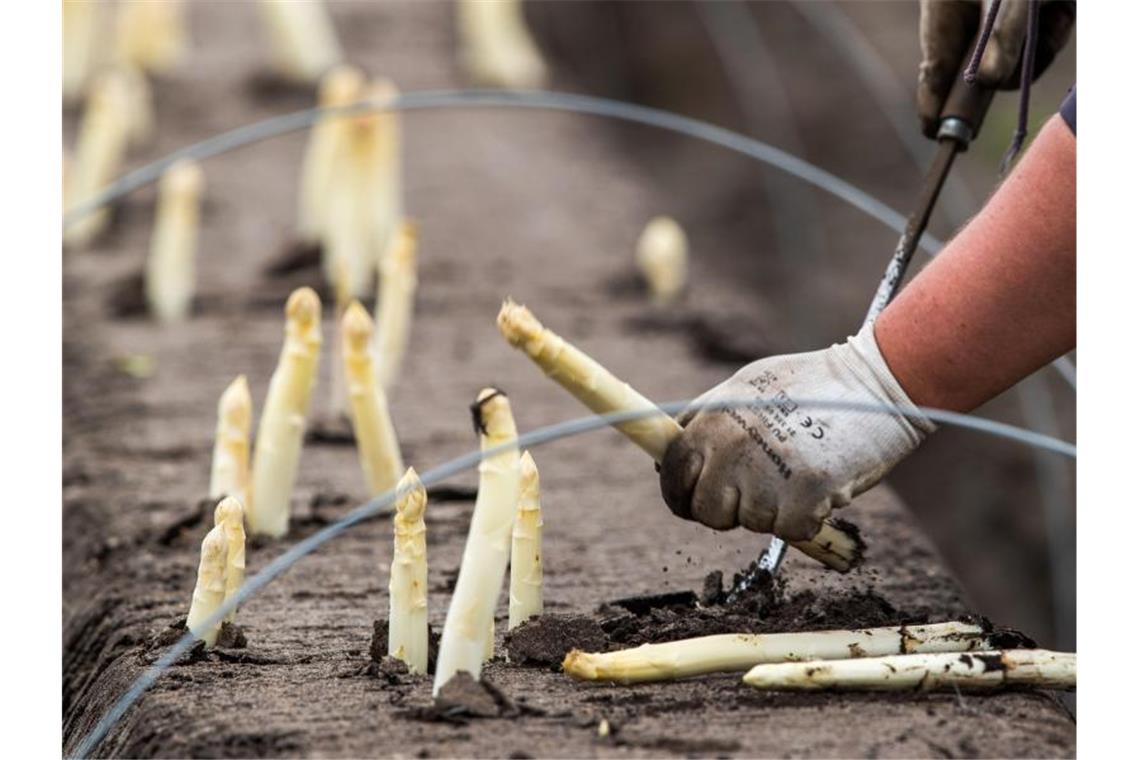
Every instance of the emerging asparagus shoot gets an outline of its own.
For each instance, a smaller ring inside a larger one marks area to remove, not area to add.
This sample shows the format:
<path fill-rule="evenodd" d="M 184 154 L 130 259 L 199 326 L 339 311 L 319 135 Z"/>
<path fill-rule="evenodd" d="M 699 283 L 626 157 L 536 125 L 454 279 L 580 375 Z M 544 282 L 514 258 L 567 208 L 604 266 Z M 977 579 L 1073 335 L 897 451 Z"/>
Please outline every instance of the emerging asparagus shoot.
<path fill-rule="evenodd" d="M 540 500 L 539 473 L 530 452 L 526 450 L 520 458 L 521 485 L 517 512 L 513 529 L 510 568 L 509 614 L 508 630 L 513 629 L 531 617 L 541 615 L 543 610 L 542 519 Z"/>
<path fill-rule="evenodd" d="M 300 184 L 298 219 L 298 232 L 301 240 L 310 243 L 323 242 L 327 221 L 327 197 L 339 191 L 334 181 L 336 164 L 346 147 L 346 125 L 350 123 L 350 116 L 332 114 L 323 116 L 312 128 L 304 159 Z M 317 104 L 323 108 L 343 108 L 359 101 L 364 87 L 364 78 L 360 70 L 350 65 L 342 64 L 331 69 L 321 80 Z M 333 282 L 333 272 L 330 267 L 325 273 L 327 281 Z"/>
<path fill-rule="evenodd" d="M 416 266 L 418 239 L 418 227 L 412 220 L 403 219 L 380 262 L 380 274 L 377 298 L 377 318 L 376 353 L 381 386 L 389 391 L 394 384 L 402 364 L 410 332 L 417 283 Z"/>
<path fill-rule="evenodd" d="M 252 401 L 246 375 L 239 375 L 225 390 L 219 399 L 218 416 L 212 460 L 209 494 L 213 499 L 228 496 L 236 497 L 242 504 L 249 504 L 249 456 L 252 415 Z"/>
<path fill-rule="evenodd" d="M 273 64 L 281 76 L 287 80 L 300 84 L 315 84 L 326 71 L 341 61 L 342 54 L 328 10 L 323 0 L 309 0 L 305 2 L 292 2 L 288 0 L 261 0 L 263 17 L 268 29 Z"/>
<path fill-rule="evenodd" d="M 243 584 L 245 577 L 245 549 L 244 510 L 241 502 L 233 496 L 227 496 L 220 501 L 215 510 L 214 519 L 216 528 L 220 528 L 225 536 L 227 549 L 224 571 L 224 595 L 223 602 L 227 602 Z M 225 616 L 225 622 L 232 622 L 236 614 L 236 610 L 232 610 Z"/>
<path fill-rule="evenodd" d="M 349 392 L 351 419 L 362 468 L 373 496 L 396 486 L 404 469 L 398 441 L 390 416 L 384 392 L 376 379 L 371 352 L 373 324 L 368 313 L 359 302 L 353 301 L 345 312 L 341 324 L 344 370 Z"/>
<path fill-rule="evenodd" d="M 206 536 L 202 543 L 199 568 L 190 608 L 187 618 L 187 626 L 194 635 L 205 643 L 208 649 L 214 646 L 220 627 L 220 620 L 215 626 L 205 627 L 205 623 L 220 607 L 224 601 L 225 593 L 225 576 L 228 547 L 226 536 L 223 527 L 215 526 Z"/>
<path fill-rule="evenodd" d="M 1058 690 L 1076 689 L 1076 654 L 1036 649 L 1016 649 L 975 653 L 905 654 L 856 660 L 795 662 L 757 665 L 743 677 L 744 683 L 762 690 L 798 691 L 833 690 L 876 691 L 923 691 L 946 690 L 991 691 L 1009 688 L 1028 687 Z"/>
<path fill-rule="evenodd" d="M 286 322 L 285 339 L 277 367 L 271 379 L 267 396 L 258 428 L 252 473 L 252 490 L 248 524 L 252 534 L 280 537 L 287 533 L 291 496 L 294 488 L 311 392 L 315 381 L 321 341 L 319 296 L 310 288 L 304 287 L 291 293 L 285 308 Z"/>
<path fill-rule="evenodd" d="M 126 151 L 130 130 L 131 95 L 128 84 L 120 73 L 112 70 L 102 74 L 91 89 L 80 126 L 76 150 L 69 171 L 65 209 L 70 209 L 93 199 L 116 175 Z M 87 245 L 106 227 L 108 216 L 106 207 L 89 213 L 66 228 L 63 235 L 65 244 L 74 248 L 81 248 Z"/>
<path fill-rule="evenodd" d="M 628 413 L 645 415 L 632 420 L 614 423 L 615 427 L 660 463 L 670 442 L 682 433 L 681 426 L 649 400 L 613 375 L 596 361 L 542 325 L 526 307 L 506 299 L 498 316 L 498 328 L 511 345 L 523 351 L 549 376 L 596 414 Z M 840 523 L 826 519 L 820 531 L 811 541 L 790 542 L 793 547 L 833 569 L 845 573 L 861 561 L 863 545 L 853 528 L 847 529 Z"/>
<path fill-rule="evenodd" d="M 684 287 L 687 274 L 688 244 L 684 231 L 676 221 L 666 216 L 659 216 L 650 221 L 639 238 L 636 249 L 636 260 L 647 283 L 654 301 L 660 304 L 667 304 L 675 300 Z"/>
<path fill-rule="evenodd" d="M 182 321 L 189 316 L 195 291 L 195 260 L 197 248 L 201 196 L 203 181 L 202 172 L 198 164 L 188 159 L 182 159 L 170 166 L 161 177 L 155 228 L 152 236 L 150 254 L 146 267 L 145 292 L 151 312 L 163 323 Z"/>
<path fill-rule="evenodd" d="M 68 102 L 76 100 L 81 96 L 94 67 L 96 56 L 96 39 L 99 33 L 101 20 L 105 7 L 103 3 L 91 2 L 64 2 L 62 6 L 63 98 Z"/>
<path fill-rule="evenodd" d="M 972 623 L 952 621 L 938 624 L 796 633 L 714 635 L 638 647 L 606 653 L 588 653 L 575 650 L 568 653 L 563 663 L 563 671 L 576 679 L 629 683 L 671 680 L 712 673 L 745 671 L 761 663 L 808 660 L 827 660 L 878 656 L 900 653 L 967 652 L 994 648 L 988 629 Z"/>
<path fill-rule="evenodd" d="M 507 397 L 498 389 L 486 388 L 479 393 L 472 409 L 485 457 L 479 465 L 479 488 L 457 581 L 445 622 L 433 687 L 433 696 L 458 671 L 466 671 L 478 680 L 488 646 L 487 637 L 492 630 L 494 612 L 502 587 L 510 552 L 511 532 L 520 492 L 520 470 L 516 428 Z"/>
<path fill-rule="evenodd" d="M 424 519 L 427 498 L 426 491 L 414 469 L 410 467 L 399 482 L 394 523 L 394 553 L 391 565 L 389 586 L 390 600 L 388 642 L 388 654 L 405 662 L 412 673 L 427 674 L 428 652 L 426 531 Z"/>
<path fill-rule="evenodd" d="M 547 78 L 547 68 L 537 47 L 528 30 L 519 0 L 499 0 L 495 2 L 485 2 L 481 0 L 458 0 L 457 19 L 462 59 L 470 77 L 477 85 L 508 89 L 534 89 L 542 86 Z"/>

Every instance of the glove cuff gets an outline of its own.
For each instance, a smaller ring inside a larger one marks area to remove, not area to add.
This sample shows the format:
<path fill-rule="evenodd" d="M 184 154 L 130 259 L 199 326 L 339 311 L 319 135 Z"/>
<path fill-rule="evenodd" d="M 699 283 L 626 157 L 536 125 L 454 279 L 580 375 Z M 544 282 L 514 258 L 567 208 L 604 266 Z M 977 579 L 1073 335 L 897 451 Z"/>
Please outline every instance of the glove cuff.
<path fill-rule="evenodd" d="M 866 324 L 855 336 L 848 339 L 846 346 L 851 350 L 844 357 L 850 365 L 858 361 L 859 367 L 852 366 L 853 370 L 864 376 L 870 375 L 869 380 L 873 380 L 878 392 L 897 408 L 899 416 L 912 427 L 918 439 L 917 443 L 937 430 L 937 425 L 914 404 L 891 371 L 878 346 L 874 333 L 874 324 Z"/>

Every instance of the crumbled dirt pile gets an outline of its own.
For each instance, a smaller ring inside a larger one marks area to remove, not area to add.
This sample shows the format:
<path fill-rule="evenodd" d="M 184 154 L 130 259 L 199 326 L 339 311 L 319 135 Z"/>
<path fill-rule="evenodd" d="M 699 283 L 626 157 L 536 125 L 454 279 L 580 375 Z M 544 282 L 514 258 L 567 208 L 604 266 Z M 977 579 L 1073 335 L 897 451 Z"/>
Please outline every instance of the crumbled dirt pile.
<path fill-rule="evenodd" d="M 558 670 L 566 653 L 572 649 L 587 651 L 603 651 L 610 647 L 605 631 L 596 619 L 586 616 L 576 615 L 546 614 L 528 620 L 509 633 L 506 642 L 509 660 L 512 665 L 543 666 Z"/>
<path fill-rule="evenodd" d="M 370 661 L 375 665 L 383 665 L 385 660 L 390 659 L 388 653 L 388 632 L 389 622 L 387 618 L 382 618 L 373 621 L 373 631 L 369 649 Z M 429 622 L 428 631 L 428 672 L 434 674 L 439 651 L 440 633 Z"/>

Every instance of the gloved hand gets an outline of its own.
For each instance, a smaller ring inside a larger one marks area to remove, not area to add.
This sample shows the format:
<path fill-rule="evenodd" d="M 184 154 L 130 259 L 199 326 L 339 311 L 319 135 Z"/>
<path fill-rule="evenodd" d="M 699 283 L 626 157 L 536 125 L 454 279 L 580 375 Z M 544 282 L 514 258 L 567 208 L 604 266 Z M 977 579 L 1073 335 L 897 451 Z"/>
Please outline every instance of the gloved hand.
<path fill-rule="evenodd" d="M 971 53 L 975 34 L 980 28 L 992 0 L 920 0 L 920 43 L 922 60 L 919 69 L 917 104 L 923 131 L 928 138 L 935 138 L 939 125 L 939 115 L 963 62 Z M 983 54 L 978 71 L 978 80 L 983 86 L 1000 89 L 1016 89 L 1019 83 L 1021 56 L 1027 28 L 1028 0 L 1003 0 L 994 24 L 992 35 Z M 1067 42 L 1076 17 L 1076 3 L 1071 0 L 1055 0 L 1040 3 L 1037 50 L 1035 54 L 1033 79 L 1041 74 Z"/>
<path fill-rule="evenodd" d="M 934 424 L 918 411 L 892 374 L 878 348 L 871 325 L 863 328 L 856 337 L 821 351 L 767 358 L 747 365 L 723 383 L 705 393 L 677 418 L 685 430 L 668 448 L 660 466 L 660 485 L 664 499 L 675 514 L 721 531 L 739 526 L 795 541 L 813 538 L 832 509 L 848 504 L 854 496 L 871 487 L 936 429 Z M 746 399 L 757 403 L 730 408 L 701 410 L 700 403 Z M 872 407 L 848 409 L 810 405 L 810 400 Z"/>

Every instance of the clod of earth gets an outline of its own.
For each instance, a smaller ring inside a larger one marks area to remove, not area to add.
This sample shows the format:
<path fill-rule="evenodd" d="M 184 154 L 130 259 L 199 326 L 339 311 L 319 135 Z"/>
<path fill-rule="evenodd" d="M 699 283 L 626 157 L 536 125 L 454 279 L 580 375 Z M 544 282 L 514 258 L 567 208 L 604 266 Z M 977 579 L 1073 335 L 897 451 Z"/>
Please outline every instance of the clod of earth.
<path fill-rule="evenodd" d="M 567 652 L 573 649 L 581 649 L 587 651 L 600 651 L 608 648 L 609 640 L 601 625 L 594 618 L 580 615 L 545 614 L 528 620 L 509 632 L 506 638 L 506 644 L 509 660 L 512 665 L 549 667 L 553 670 L 558 668 Z"/>

